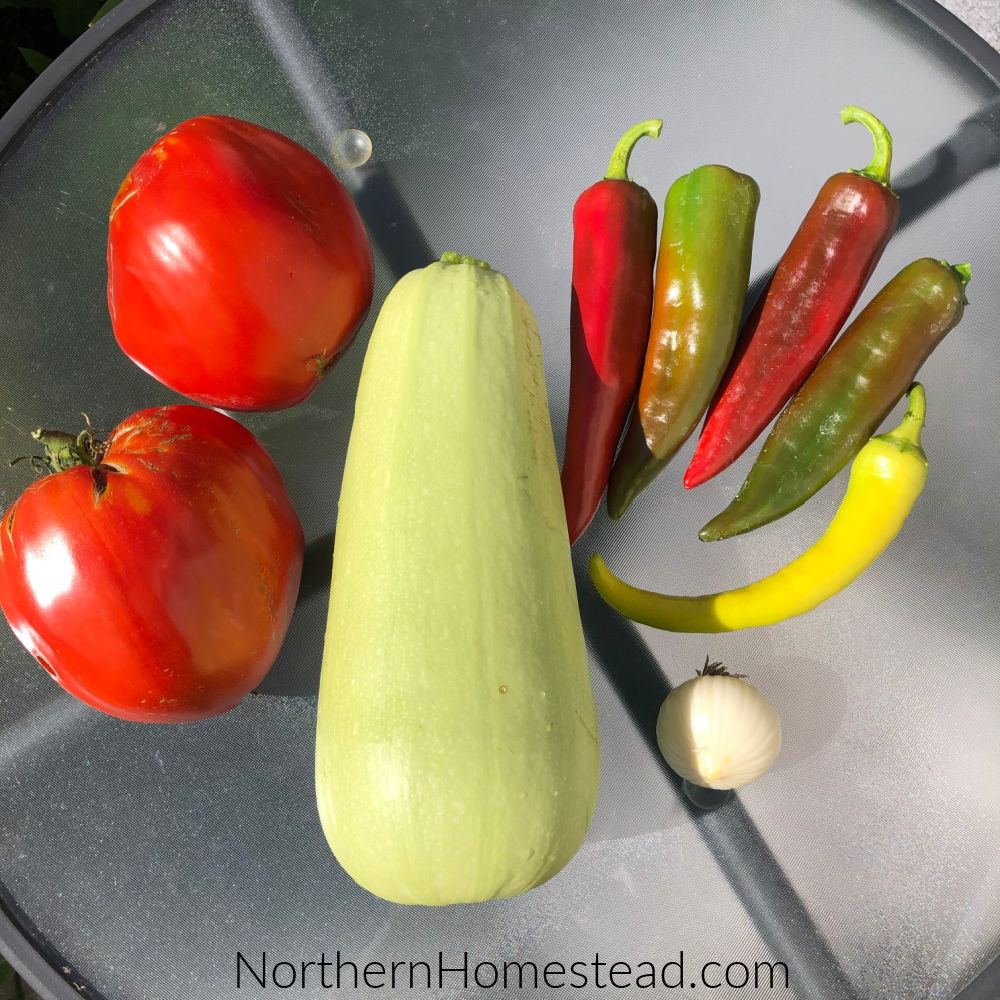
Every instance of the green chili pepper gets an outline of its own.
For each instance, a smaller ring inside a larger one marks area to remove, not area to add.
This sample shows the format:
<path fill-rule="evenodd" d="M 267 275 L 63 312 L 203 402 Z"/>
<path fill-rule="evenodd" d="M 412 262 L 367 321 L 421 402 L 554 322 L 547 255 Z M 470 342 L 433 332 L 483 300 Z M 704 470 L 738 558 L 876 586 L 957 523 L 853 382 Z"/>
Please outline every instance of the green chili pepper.
<path fill-rule="evenodd" d="M 652 322 L 637 401 L 621 449 L 611 472 L 606 503 L 611 517 L 621 517 L 638 494 L 650 484 L 691 434 L 712 399 L 733 353 L 749 279 L 751 247 L 760 191 L 753 179 L 723 166 L 707 164 L 676 180 L 667 195 L 655 277 Z"/>
<path fill-rule="evenodd" d="M 926 257 L 908 265 L 875 296 L 819 363 L 776 422 L 735 500 L 698 533 L 704 541 L 713 541 L 746 532 L 770 522 L 797 508 L 837 474 L 857 453 L 907 389 L 921 365 L 944 336 L 960 322 L 965 302 L 964 289 L 972 274 L 969 265 L 952 266 Z"/>

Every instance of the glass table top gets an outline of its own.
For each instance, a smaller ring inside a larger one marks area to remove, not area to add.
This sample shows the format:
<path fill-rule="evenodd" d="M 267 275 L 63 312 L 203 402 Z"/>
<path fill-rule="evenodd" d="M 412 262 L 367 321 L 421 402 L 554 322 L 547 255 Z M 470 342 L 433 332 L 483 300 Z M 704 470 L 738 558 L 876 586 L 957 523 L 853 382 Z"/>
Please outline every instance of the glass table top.
<path fill-rule="evenodd" d="M 307 546 L 302 591 L 285 646 L 265 683 L 236 710 L 207 722 L 161 727 L 119 722 L 79 704 L 49 680 L 5 627 L 0 639 L 0 903 L 9 931 L 33 954 L 53 995 L 129 1000 L 241 997 L 259 990 L 237 958 L 303 963 L 339 953 L 351 961 L 572 961 L 683 962 L 686 979 L 708 967 L 702 997 L 767 995 L 736 985 L 707 988 L 733 964 L 786 963 L 791 996 L 804 1000 L 953 998 L 1000 953 L 1000 587 L 1000 534 L 997 530 L 1000 405 L 1000 71 L 954 43 L 936 20 L 894 3 L 637 0 L 445 0 L 315 3 L 310 0 L 161 0 L 129 18 L 56 86 L 0 148 L 0 317 L 7 351 L 0 367 L 0 455 L 22 455 L 32 427 L 73 425 L 82 410 L 105 431 L 138 408 L 181 400 L 130 363 L 115 345 L 105 304 L 107 211 L 119 183 L 140 153 L 177 122 L 201 113 L 227 113 L 279 130 L 328 160 L 355 196 L 376 248 L 376 300 L 357 342 L 307 402 L 280 413 L 239 415 L 275 457 L 305 527 Z M 628 124 L 659 115 L 664 135 L 635 154 L 630 172 L 661 203 L 672 179 L 702 163 L 721 162 L 754 176 L 761 188 L 750 299 L 777 260 L 824 179 L 871 156 L 867 132 L 838 123 L 844 104 L 871 108 L 893 129 L 901 221 L 861 303 L 913 258 L 929 256 L 973 263 L 966 316 L 920 371 L 928 394 L 928 483 L 901 535 L 863 578 L 807 616 L 767 628 L 719 636 L 676 636 L 628 623 L 600 602 L 585 570 L 592 551 L 637 585 L 699 593 L 766 575 L 821 535 L 844 493 L 846 471 L 797 512 L 750 535 L 706 547 L 695 533 L 737 490 L 753 454 L 691 494 L 679 485 L 693 441 L 618 523 L 600 513 L 573 551 L 602 735 L 602 785 L 593 827 L 576 859 L 553 881 L 516 899 L 438 910 L 395 906 L 367 894 L 345 875 L 326 846 L 316 813 L 312 766 L 315 708 L 339 485 L 365 343 L 381 301 L 397 277 L 451 249 L 489 260 L 528 298 L 539 320 L 555 440 L 561 451 L 567 413 L 571 211 L 576 196 L 604 173 L 610 147 Z M 749 674 L 779 709 L 785 741 L 774 770 L 715 813 L 689 807 L 655 749 L 652 724 L 668 688 L 692 675 L 707 654 Z M 372 159 L 353 171 L 333 163 L 331 142 L 349 127 L 371 137 Z M 24 465 L 0 469 L 0 497 L 6 509 L 31 478 Z M 439 996 L 500 995 L 448 973 Z M 328 996 L 316 976 L 299 995 Z M 545 985 L 513 995 L 562 996 Z"/>

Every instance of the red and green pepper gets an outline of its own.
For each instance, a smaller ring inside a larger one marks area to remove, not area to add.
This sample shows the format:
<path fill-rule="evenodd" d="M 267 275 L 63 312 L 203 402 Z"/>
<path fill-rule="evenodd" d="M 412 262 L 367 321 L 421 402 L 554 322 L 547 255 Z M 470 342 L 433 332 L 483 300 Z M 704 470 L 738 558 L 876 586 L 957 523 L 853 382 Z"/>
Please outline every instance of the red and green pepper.
<path fill-rule="evenodd" d="M 655 281 L 652 321 L 637 403 L 609 481 L 607 504 L 612 518 L 621 516 L 640 492 L 652 482 L 686 440 L 709 405 L 733 353 L 748 283 L 753 233 L 760 192 L 753 178 L 716 164 L 698 168 L 674 182 L 667 194 Z"/>
<path fill-rule="evenodd" d="M 932 350 L 961 319 L 965 302 L 964 289 L 972 274 L 969 265 L 955 266 L 925 257 L 908 265 L 873 299 L 820 362 L 776 422 L 735 500 L 700 531 L 702 540 L 713 541 L 746 532 L 770 522 L 797 508 L 839 472 L 856 454 L 900 398 Z"/>
<path fill-rule="evenodd" d="M 711 408 L 693 457 L 683 480 L 688 489 L 708 480 L 735 461 L 771 421 L 808 376 L 850 314 L 895 229 L 899 214 L 898 198 L 889 186 L 892 146 L 890 132 L 872 114 L 851 105 L 840 114 L 844 122 L 861 122 L 872 134 L 876 148 L 871 162 L 862 170 L 837 173 L 824 184 L 741 331 L 733 361 Z"/>
<path fill-rule="evenodd" d="M 598 507 L 608 479 L 616 447 L 638 385 L 648 337 L 653 294 L 653 269 L 656 252 L 657 205 L 646 189 L 627 177 L 628 160 L 635 144 L 642 136 L 658 137 L 663 122 L 652 118 L 629 129 L 616 146 L 605 177 L 580 194 L 573 211 L 574 236 L 571 311 L 571 370 L 570 397 L 562 485 L 570 542 L 574 542 L 588 525 Z"/>

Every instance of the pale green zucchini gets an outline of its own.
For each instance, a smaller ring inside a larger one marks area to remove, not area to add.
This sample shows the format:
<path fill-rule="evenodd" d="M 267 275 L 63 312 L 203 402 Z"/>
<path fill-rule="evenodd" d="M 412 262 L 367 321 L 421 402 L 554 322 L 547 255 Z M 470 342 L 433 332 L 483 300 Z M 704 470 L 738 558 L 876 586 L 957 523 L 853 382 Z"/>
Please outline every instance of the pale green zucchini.
<path fill-rule="evenodd" d="M 440 905 L 516 895 L 556 875 L 581 846 L 595 806 L 599 772 L 597 721 L 573 574 L 536 322 L 529 305 L 506 277 L 475 261 L 449 254 L 444 260 L 405 275 L 391 291 L 377 319 L 364 362 L 340 499 L 318 710 L 316 777 L 318 807 L 326 837 L 343 868 L 365 889 L 397 903 Z"/>

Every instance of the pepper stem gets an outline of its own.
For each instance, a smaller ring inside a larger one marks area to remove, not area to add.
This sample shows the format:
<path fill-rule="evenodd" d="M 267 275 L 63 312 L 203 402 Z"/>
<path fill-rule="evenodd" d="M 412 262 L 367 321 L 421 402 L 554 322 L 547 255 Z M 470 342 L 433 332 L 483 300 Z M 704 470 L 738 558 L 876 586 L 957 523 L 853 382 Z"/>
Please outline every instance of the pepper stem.
<path fill-rule="evenodd" d="M 965 293 L 965 289 L 972 277 L 972 269 L 969 263 L 957 265 L 950 265 L 946 260 L 941 260 L 940 263 L 951 270 L 958 277 L 961 282 L 963 291 L 963 304 L 968 305 L 969 301 Z"/>
<path fill-rule="evenodd" d="M 924 388 L 920 382 L 915 382 L 908 388 L 908 408 L 899 426 L 895 429 L 883 435 L 879 435 L 879 439 L 888 441 L 906 450 L 913 449 L 923 454 L 921 443 L 921 433 L 924 426 L 926 410 L 926 398 Z"/>
<path fill-rule="evenodd" d="M 963 287 L 968 284 L 972 277 L 972 269 L 969 263 L 957 265 L 951 265 L 946 261 L 940 261 L 944 266 L 948 267 L 958 275 L 962 283 Z"/>
<path fill-rule="evenodd" d="M 855 122 L 863 124 L 870 132 L 874 141 L 874 154 L 869 164 L 862 168 L 850 172 L 869 178 L 878 183 L 895 195 L 890 185 L 890 172 L 892 153 L 892 136 L 882 122 L 869 112 L 856 106 L 847 106 L 841 112 L 841 119 L 844 124 Z"/>
<path fill-rule="evenodd" d="M 642 136 L 649 136 L 655 139 L 660 135 L 663 123 L 661 119 L 650 119 L 639 123 L 628 130 L 618 142 L 612 154 L 605 180 L 632 180 L 626 175 L 630 156 L 635 145 Z"/>

